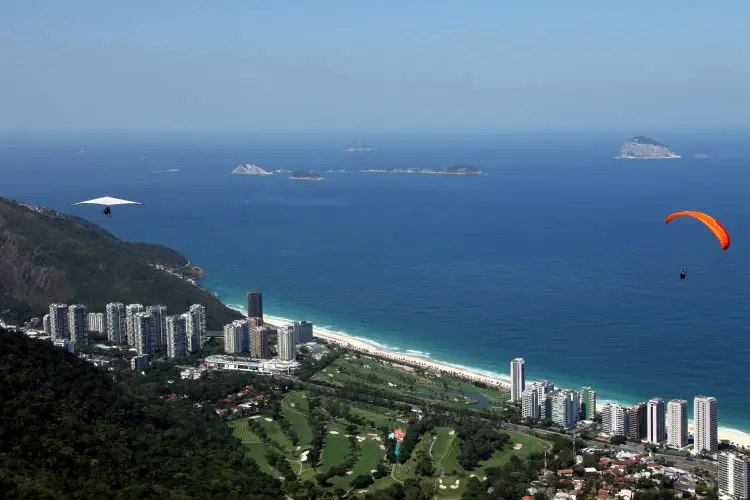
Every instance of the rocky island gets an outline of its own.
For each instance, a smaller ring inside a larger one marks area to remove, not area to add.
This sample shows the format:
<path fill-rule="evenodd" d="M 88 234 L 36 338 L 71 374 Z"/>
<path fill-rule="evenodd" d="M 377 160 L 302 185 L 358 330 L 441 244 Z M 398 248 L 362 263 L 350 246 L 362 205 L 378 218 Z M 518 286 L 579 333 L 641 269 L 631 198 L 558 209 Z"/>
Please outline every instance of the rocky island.
<path fill-rule="evenodd" d="M 483 175 L 483 172 L 477 168 L 471 165 L 456 165 L 449 167 L 440 169 L 420 168 L 396 169 L 368 169 L 360 170 L 360 172 L 373 173 L 406 173 L 427 174 L 450 175 Z"/>
<path fill-rule="evenodd" d="M 267 171 L 264 169 L 254 164 L 240 164 L 230 173 L 234 174 L 253 175 L 271 175 L 271 172 Z"/>
<path fill-rule="evenodd" d="M 294 171 L 290 177 L 290 179 L 299 180 L 307 180 L 320 181 L 324 180 L 322 176 L 314 172 L 308 171 Z"/>
<path fill-rule="evenodd" d="M 664 144 L 644 136 L 636 136 L 631 139 L 622 146 L 620 154 L 616 159 L 677 159 L 682 157 L 673 152 Z"/>

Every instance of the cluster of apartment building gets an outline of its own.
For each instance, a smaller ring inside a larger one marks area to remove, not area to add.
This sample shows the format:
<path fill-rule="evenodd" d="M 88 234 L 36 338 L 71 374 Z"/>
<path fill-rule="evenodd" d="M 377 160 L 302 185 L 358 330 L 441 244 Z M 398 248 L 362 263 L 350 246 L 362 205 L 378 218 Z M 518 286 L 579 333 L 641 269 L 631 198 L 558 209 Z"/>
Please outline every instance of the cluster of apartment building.
<path fill-rule="evenodd" d="M 200 351 L 201 347 L 201 337 L 205 335 L 206 315 L 204 306 L 199 304 L 192 305 L 187 312 L 176 315 L 168 315 L 166 306 L 162 305 L 145 306 L 141 304 L 125 304 L 114 302 L 106 305 L 106 313 L 88 313 L 86 305 L 51 304 L 47 315 L 43 319 L 44 331 L 56 342 L 68 340 L 71 344 L 87 344 L 89 331 L 107 334 L 109 342 L 116 344 L 125 344 L 135 348 L 139 358 L 160 354 L 170 358 L 175 358 Z"/>
<path fill-rule="evenodd" d="M 270 359 L 269 340 L 272 334 L 276 333 L 278 357 L 279 361 L 292 361 L 296 359 L 296 345 L 313 342 L 313 324 L 307 321 L 296 321 L 291 325 L 274 329 L 263 323 L 262 291 L 249 291 L 247 295 L 248 303 L 248 319 L 234 321 L 224 326 L 224 347 L 227 354 L 249 353 L 254 359 Z"/>
<path fill-rule="evenodd" d="M 685 448 L 688 444 L 689 433 L 688 424 L 688 401 L 683 399 L 675 399 L 668 402 L 661 398 L 654 398 L 647 402 L 640 402 L 627 408 L 617 403 L 607 403 L 602 410 L 602 425 L 604 434 L 610 436 L 624 436 L 633 440 L 665 445 L 675 448 Z M 693 447 L 694 453 L 716 453 L 718 449 L 718 426 L 717 401 L 714 397 L 699 395 L 694 398 Z"/>
<path fill-rule="evenodd" d="M 629 439 L 681 448 L 688 446 L 688 401 L 677 399 L 667 402 L 660 398 L 655 398 L 626 407 L 617 403 L 608 403 L 602 406 L 602 433 L 608 436 L 623 436 Z M 527 386 L 525 379 L 525 362 L 522 357 L 511 360 L 511 401 L 521 404 L 522 418 L 533 421 L 549 419 L 553 424 L 566 428 L 572 428 L 580 420 L 593 421 L 597 414 L 596 391 L 589 387 L 583 387 L 580 392 L 569 389 L 556 388 L 550 380 L 540 380 Z M 718 447 L 717 398 L 701 395 L 694 398 L 694 444 L 693 449 L 695 453 L 717 453 Z"/>
<path fill-rule="evenodd" d="M 549 380 L 539 380 L 526 387 L 525 374 L 525 362 L 523 358 L 516 358 L 511 361 L 511 401 L 521 404 L 522 418 L 533 421 L 550 419 L 555 425 L 571 429 L 580 420 L 593 420 L 596 414 L 596 391 L 589 387 L 585 387 L 579 392 L 570 389 L 558 388 Z"/>

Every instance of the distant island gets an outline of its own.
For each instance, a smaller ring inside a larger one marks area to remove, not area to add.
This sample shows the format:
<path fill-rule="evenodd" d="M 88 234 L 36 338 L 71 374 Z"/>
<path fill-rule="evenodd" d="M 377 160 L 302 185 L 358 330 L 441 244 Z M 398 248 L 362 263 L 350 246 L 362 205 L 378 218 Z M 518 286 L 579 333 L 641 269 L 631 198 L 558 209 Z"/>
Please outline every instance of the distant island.
<path fill-rule="evenodd" d="M 456 165 L 440 169 L 420 168 L 396 169 L 366 169 L 360 170 L 360 172 L 373 173 L 406 173 L 427 174 L 450 175 L 483 175 L 483 172 L 477 168 L 471 165 Z"/>
<path fill-rule="evenodd" d="M 324 180 L 322 176 L 314 172 L 308 171 L 294 171 L 290 177 L 290 179 L 299 180 L 307 180 L 320 181 Z"/>
<path fill-rule="evenodd" d="M 241 164 L 236 167 L 231 173 L 233 174 L 252 175 L 272 175 L 272 173 L 254 164 Z"/>
<path fill-rule="evenodd" d="M 706 154 L 699 153 L 694 155 L 694 158 L 699 159 L 706 159 L 710 158 L 710 156 Z"/>
<path fill-rule="evenodd" d="M 363 141 L 359 146 L 355 147 L 353 147 L 343 150 L 346 152 L 371 151 L 375 151 L 376 149 L 372 147 L 368 146 L 366 146 Z"/>
<path fill-rule="evenodd" d="M 672 151 L 664 144 L 644 136 L 636 136 L 631 139 L 622 146 L 620 154 L 616 159 L 676 159 L 683 158 Z"/>

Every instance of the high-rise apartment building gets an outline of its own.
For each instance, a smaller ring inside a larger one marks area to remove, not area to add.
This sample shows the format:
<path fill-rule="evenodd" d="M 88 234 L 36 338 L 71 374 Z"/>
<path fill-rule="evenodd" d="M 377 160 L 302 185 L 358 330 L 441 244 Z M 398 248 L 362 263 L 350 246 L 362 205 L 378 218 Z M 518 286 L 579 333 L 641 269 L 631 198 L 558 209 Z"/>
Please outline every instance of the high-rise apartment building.
<path fill-rule="evenodd" d="M 144 306 L 140 304 L 130 304 L 125 307 L 126 313 L 126 322 L 125 326 L 126 334 L 126 338 L 127 344 L 131 346 L 136 346 L 135 314 L 144 312 Z"/>
<path fill-rule="evenodd" d="M 626 436 L 629 429 L 629 415 L 627 409 L 616 403 L 607 403 L 602 410 L 602 423 L 603 433 L 609 436 Z"/>
<path fill-rule="evenodd" d="M 146 311 L 152 314 L 154 318 L 154 325 L 155 330 L 154 335 L 155 348 L 164 352 L 167 342 L 166 322 L 167 316 L 167 308 L 163 305 L 154 305 L 146 307 Z"/>
<path fill-rule="evenodd" d="M 282 327 L 278 330 L 277 338 L 278 340 L 278 355 L 280 360 L 285 361 L 292 361 L 296 359 L 296 346 L 297 342 L 295 329 L 293 325 Z"/>
<path fill-rule="evenodd" d="M 750 458 L 740 454 L 728 451 L 723 451 L 719 453 L 719 493 L 730 496 L 737 500 L 746 500 L 750 498 Z"/>
<path fill-rule="evenodd" d="M 578 402 L 578 393 L 569 389 L 557 389 L 550 394 L 552 415 L 551 418 L 553 423 L 562 427 L 569 428 L 577 422 L 579 413 Z"/>
<path fill-rule="evenodd" d="M 537 421 L 540 417 L 540 411 L 539 390 L 534 384 L 532 386 L 523 391 L 521 399 L 522 407 L 522 418 Z"/>
<path fill-rule="evenodd" d="M 669 401 L 667 405 L 667 445 L 677 448 L 682 448 L 688 445 L 688 402 L 685 400 L 675 399 Z"/>
<path fill-rule="evenodd" d="M 139 312 L 134 314 L 133 320 L 134 332 L 134 339 L 136 351 L 138 355 L 153 355 L 155 351 L 155 333 L 156 329 L 154 316 L 150 313 L 146 312 Z"/>
<path fill-rule="evenodd" d="M 653 398 L 648 402 L 647 409 L 647 438 L 649 443 L 661 443 L 667 440 L 666 425 L 666 406 L 664 400 L 661 398 Z"/>
<path fill-rule="evenodd" d="M 596 414 L 596 391 L 590 387 L 583 387 L 581 391 L 581 399 L 580 403 L 581 409 L 581 417 L 585 420 L 594 421 Z"/>
<path fill-rule="evenodd" d="M 520 403 L 522 394 L 525 389 L 525 363 L 523 358 L 515 358 L 510 362 L 511 380 L 511 402 Z"/>
<path fill-rule="evenodd" d="M 193 314 L 197 319 L 198 331 L 199 329 L 199 335 L 204 336 L 206 333 L 206 309 L 204 305 L 200 304 L 192 304 L 189 309 L 189 313 Z"/>
<path fill-rule="evenodd" d="M 68 314 L 70 334 L 70 340 L 75 344 L 88 344 L 88 315 L 86 306 L 80 304 L 70 305 Z"/>
<path fill-rule="evenodd" d="M 302 344 L 314 341 L 313 340 L 313 324 L 308 321 L 294 321 L 294 327 L 298 345 L 299 344 Z"/>
<path fill-rule="evenodd" d="M 187 353 L 187 342 L 186 338 L 187 328 L 186 330 L 187 324 L 184 314 L 179 316 L 167 316 L 166 321 L 166 329 L 167 341 L 166 349 L 168 358 L 176 358 L 185 356 Z"/>
<path fill-rule="evenodd" d="M 119 344 L 127 343 L 125 313 L 125 308 L 122 303 L 114 302 L 106 305 L 106 329 L 108 341 L 112 343 Z"/>
<path fill-rule="evenodd" d="M 105 333 L 105 328 L 104 313 L 88 313 L 87 323 L 89 332 L 101 333 Z"/>
<path fill-rule="evenodd" d="M 259 325 L 263 325 L 263 315 L 262 292 L 260 291 L 247 291 L 248 313 L 248 318 L 256 318 L 260 319 Z"/>
<path fill-rule="evenodd" d="M 250 347 L 250 326 L 248 320 L 236 320 L 229 324 L 225 325 L 224 330 L 224 335 L 225 353 L 235 353 L 248 352 Z"/>
<path fill-rule="evenodd" d="M 51 304 L 49 307 L 50 333 L 53 341 L 61 339 L 70 339 L 69 318 L 68 314 L 69 310 L 67 304 Z"/>
<path fill-rule="evenodd" d="M 251 337 L 251 356 L 260 359 L 270 359 L 269 344 L 269 339 L 271 331 L 270 327 L 259 325 L 253 320 L 251 320 L 251 329 L 250 333 Z"/>
<path fill-rule="evenodd" d="M 699 395 L 694 398 L 694 452 L 698 454 L 706 451 L 710 453 L 716 453 L 718 450 L 718 431 L 717 408 L 717 400 L 713 397 Z"/>
<path fill-rule="evenodd" d="M 627 436 L 629 440 L 640 441 L 647 436 L 647 406 L 645 402 L 639 402 L 628 409 L 628 413 L 629 427 Z"/>

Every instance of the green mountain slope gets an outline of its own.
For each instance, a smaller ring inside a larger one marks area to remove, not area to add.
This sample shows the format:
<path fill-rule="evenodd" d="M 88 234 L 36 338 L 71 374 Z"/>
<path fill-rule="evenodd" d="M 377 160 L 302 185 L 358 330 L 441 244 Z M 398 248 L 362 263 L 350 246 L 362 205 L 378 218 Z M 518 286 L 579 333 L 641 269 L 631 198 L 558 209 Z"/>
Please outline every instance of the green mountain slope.
<path fill-rule="evenodd" d="M 233 437 L 228 427 L 208 409 L 195 408 L 189 404 L 170 403 L 132 394 L 112 379 L 110 374 L 46 342 L 30 339 L 22 334 L 0 331 L 0 493 L 2 499 L 108 499 L 112 500 L 139 499 L 179 500 L 196 499 L 264 499 L 283 498 L 279 482 L 261 472 L 255 462 L 245 456 L 240 442 Z"/>
<path fill-rule="evenodd" d="M 106 303 L 114 301 L 126 303 L 165 304 L 171 313 L 183 313 L 191 304 L 200 303 L 207 307 L 207 328 L 218 329 L 241 315 L 226 307 L 210 293 L 177 277 L 153 268 L 148 264 L 159 264 L 173 268 L 186 264 L 188 259 L 174 250 L 158 245 L 124 242 L 96 225 L 79 218 L 0 197 L 0 312 L 3 318 L 13 320 L 27 319 L 31 316 L 41 316 L 52 302 L 85 304 L 92 310 L 103 311 Z"/>

